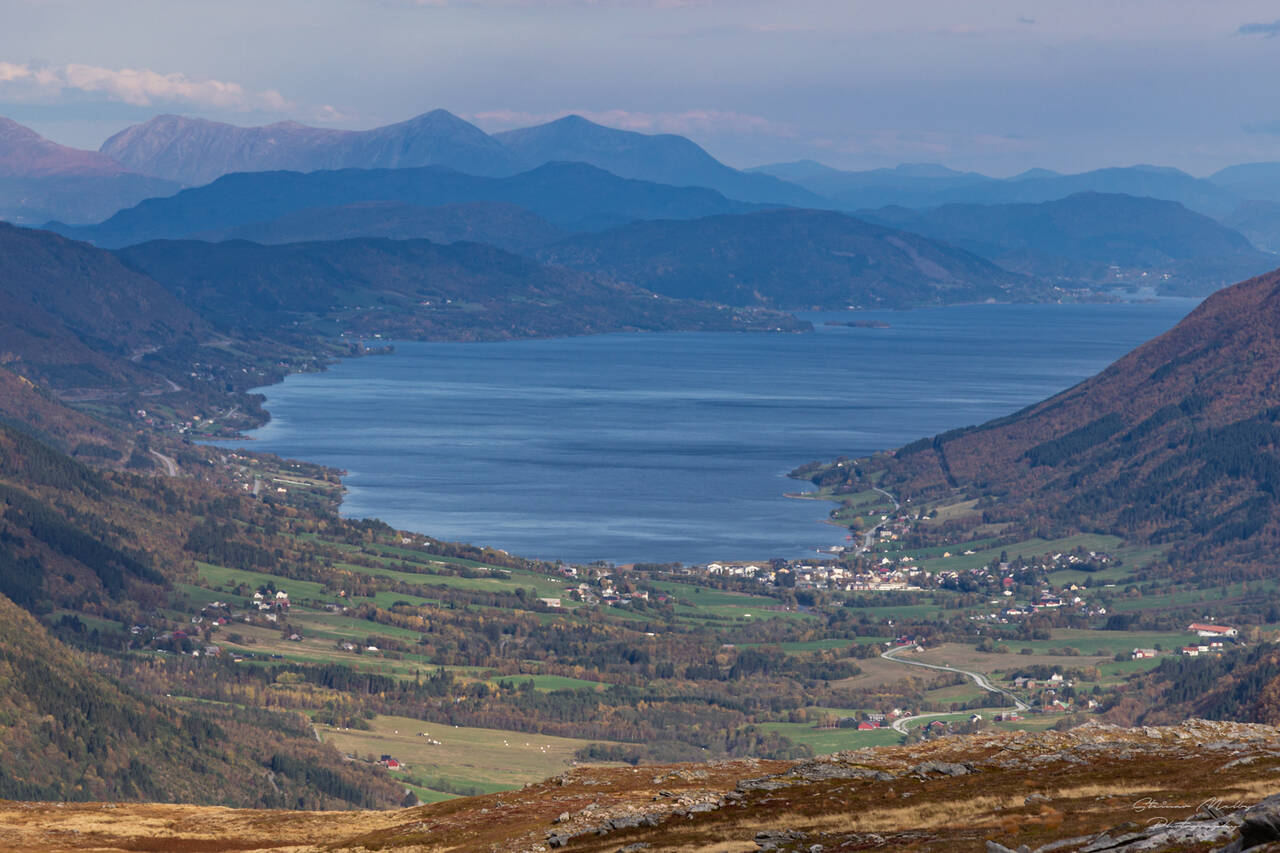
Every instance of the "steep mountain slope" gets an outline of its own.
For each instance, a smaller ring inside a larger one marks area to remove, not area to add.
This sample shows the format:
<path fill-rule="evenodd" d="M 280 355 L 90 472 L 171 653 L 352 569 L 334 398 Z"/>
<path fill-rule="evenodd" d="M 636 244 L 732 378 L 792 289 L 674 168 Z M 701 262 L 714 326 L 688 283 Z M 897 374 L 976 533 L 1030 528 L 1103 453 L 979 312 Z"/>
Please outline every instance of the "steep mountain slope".
<path fill-rule="evenodd" d="M 126 268 L 110 253 L 46 232 L 0 224 L 0 358 L 11 369 L 63 388 L 146 382 L 155 383 L 132 358 L 143 353 L 193 340 L 208 328 L 198 316 L 153 281 Z"/>
<path fill-rule="evenodd" d="M 54 218 L 72 222 L 98 221 L 145 198 L 171 194 L 178 187 L 167 181 L 134 173 L 107 155 L 62 146 L 7 118 L 0 117 L 0 219 L 23 223 L 44 222 Z"/>
<path fill-rule="evenodd" d="M 6 723 L 0 730 L 0 797 L 7 799 L 175 801 L 218 805 L 339 808 L 391 806 L 403 799 L 399 786 L 362 768 L 345 766 L 335 751 L 315 742 L 301 718 L 255 712 L 234 715 L 218 710 L 182 709 L 144 697 L 91 669 L 69 649 L 51 638 L 37 621 L 0 594 L 0 714 Z M 340 782 L 326 792 L 302 779 L 271 771 L 271 757 L 282 754 L 327 770 Z"/>
<path fill-rule="evenodd" d="M 1190 209 L 1213 217 L 1229 213 L 1241 200 L 1234 190 L 1208 180 L 1198 179 L 1176 169 L 1143 165 L 1107 168 L 1067 176 L 1046 170 L 1035 170 L 1003 180 L 972 173 L 961 173 L 931 164 L 853 172 L 786 165 L 760 167 L 764 171 L 784 177 L 791 175 L 806 188 L 831 198 L 843 209 L 859 209 L 895 206 L 921 208 L 952 204 L 989 204 L 1036 203 L 1060 199 L 1080 192 L 1115 193 L 1177 201 Z"/>
<path fill-rule="evenodd" d="M 510 251 L 521 251 L 548 244 L 567 235 L 527 209 L 501 202 L 474 202 L 427 207 L 390 201 L 361 203 L 296 211 L 269 222 L 254 223 L 192 235 L 197 239 L 213 241 L 240 239 L 267 244 L 374 237 L 397 239 L 425 239 L 440 243 L 464 241 L 480 242 Z"/>
<path fill-rule="evenodd" d="M 438 165 L 477 175 L 506 175 L 520 171 L 525 164 L 481 130 L 444 110 L 434 110 L 406 121 L 366 131 L 350 131 L 316 128 L 293 122 L 246 128 L 202 119 L 165 115 L 126 129 L 108 139 L 100 150 L 133 170 L 190 185 L 201 185 L 231 172 L 289 170 L 306 172 L 324 169 L 363 168 L 402 168 Z"/>
<path fill-rule="evenodd" d="M 551 267 L 480 244 L 466 243 L 444 246 L 421 240 L 356 239 L 340 241 L 267 246 L 241 241 L 214 244 L 191 241 L 158 241 L 130 247 L 117 252 L 126 265 L 158 281 L 218 328 L 253 333 L 318 323 L 365 335 L 375 333 L 421 338 L 490 339 L 644 329 L 802 328 L 794 318 L 771 313 L 756 316 L 715 306 L 661 299 L 636 287 L 609 283 L 580 272 Z"/>
<path fill-rule="evenodd" d="M 653 221 L 636 223 L 602 233 L 574 237 L 541 250 L 538 255 L 549 262 L 597 271 L 665 295 L 720 301 L 728 304 L 788 307 L 900 306 L 1048 295 L 1048 290 L 970 254 L 920 237 L 832 212 L 782 209 L 739 216 L 719 216 L 687 221 Z"/>
<path fill-rule="evenodd" d="M 1280 725 L 1280 647 L 1270 641 L 1230 650 L 1217 657 L 1167 657 L 1150 673 L 1137 676 L 1128 683 L 1105 714 L 1108 719 L 1116 722 L 1160 725 L 1196 717 L 1201 718 Z"/>
<path fill-rule="evenodd" d="M 1054 397 L 1008 417 L 915 442 L 842 474 L 852 484 L 874 469 L 884 469 L 882 485 L 907 497 L 967 495 L 983 500 L 974 522 L 1050 532 L 1067 529 L 1111 532 L 1135 541 L 1167 546 L 1168 571 L 1230 577 L 1270 575 L 1274 548 L 1280 537 L 1280 297 L 1280 273 L 1273 273 L 1218 291 L 1169 332 L 1141 346 L 1094 377 Z"/>
<path fill-rule="evenodd" d="M 674 185 L 710 187 L 731 198 L 749 201 L 823 207 L 830 203 L 813 193 L 770 175 L 738 171 L 721 163 L 688 138 L 671 134 L 651 135 L 605 127 L 576 115 L 571 115 L 542 125 L 499 133 L 494 137 L 525 162 L 536 164 L 558 161 L 576 161 L 588 163 L 623 177 Z"/>
<path fill-rule="evenodd" d="M 685 218 L 751 211 L 759 206 L 730 200 L 710 189 L 678 188 L 654 183 L 624 179 L 587 164 L 556 163 L 506 178 L 479 177 L 433 166 L 419 169 L 243 173 L 228 175 L 207 186 L 183 191 L 170 198 L 148 200 L 95 226 L 78 228 L 50 225 L 62 233 L 107 247 L 118 247 L 153 239 L 170 239 L 271 220 L 300 210 L 375 201 L 393 201 L 425 207 L 472 202 L 501 202 L 522 206 L 565 230 L 597 230 L 640 219 Z"/>
<path fill-rule="evenodd" d="M 1182 293 L 1203 293 L 1280 266 L 1280 258 L 1257 251 L 1244 236 L 1208 217 L 1192 212 L 1176 202 L 1122 195 L 1087 192 L 1039 204 L 951 205 L 919 211 L 896 208 L 857 212 L 861 218 L 951 243 L 1016 271 L 1031 275 L 1103 285 L 1139 281 L 1145 271 L 1153 284 Z"/>
<path fill-rule="evenodd" d="M 26 610 L 44 614 L 61 607 L 118 619 L 152 613 L 166 602 L 169 583 L 186 568 L 180 545 L 191 523 L 192 498 L 148 478 L 94 471 L 16 428 L 0 424 L 0 721 L 0 797 L 10 799 L 181 801 L 224 805 L 320 808 L 387 807 L 403 800 L 403 790 L 377 771 L 345 763 L 333 749 L 315 742 L 308 724 L 297 716 L 196 704 L 182 706 L 147 696 L 92 668 L 86 659 L 54 639 Z M 56 624 L 71 633 L 87 631 L 78 616 L 66 613 Z"/>
<path fill-rule="evenodd" d="M 128 171 L 122 164 L 109 156 L 101 153 L 70 148 L 53 142 L 41 136 L 34 131 L 7 118 L 0 116 L 0 177 L 39 177 L 55 175 L 117 175 Z"/>

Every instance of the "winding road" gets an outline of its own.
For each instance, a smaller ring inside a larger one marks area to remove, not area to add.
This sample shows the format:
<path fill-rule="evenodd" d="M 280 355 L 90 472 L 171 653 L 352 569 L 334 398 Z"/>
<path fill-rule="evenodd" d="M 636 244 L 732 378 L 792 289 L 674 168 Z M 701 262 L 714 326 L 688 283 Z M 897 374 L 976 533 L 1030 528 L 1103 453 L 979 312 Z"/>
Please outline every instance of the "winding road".
<path fill-rule="evenodd" d="M 881 527 L 889 522 L 885 519 L 865 533 L 863 541 L 862 552 L 865 553 L 870 551 L 875 537 Z M 886 490 L 876 486 L 872 486 L 874 490 L 888 497 L 894 506 L 894 513 L 898 512 L 900 508 L 900 504 L 894 495 Z"/>
<path fill-rule="evenodd" d="M 993 685 L 986 675 L 953 667 L 900 659 L 895 655 L 918 647 L 913 645 L 895 647 L 880 654 L 883 659 L 906 665 L 959 674 L 971 679 L 979 688 L 990 693 L 1000 694 L 1012 699 L 1019 712 L 1030 710 L 1031 706 L 1009 691 Z M 904 717 L 892 722 L 890 727 L 902 734 L 906 734 L 908 723 L 917 720 L 934 717 L 949 716 L 952 712 L 938 712 Z M 998 708 L 988 709 L 984 708 L 975 710 L 1001 710 Z"/>
<path fill-rule="evenodd" d="M 157 458 L 163 465 L 168 476 L 173 477 L 178 476 L 178 466 L 175 460 L 171 457 L 161 453 L 157 450 L 151 449 L 150 454 Z"/>

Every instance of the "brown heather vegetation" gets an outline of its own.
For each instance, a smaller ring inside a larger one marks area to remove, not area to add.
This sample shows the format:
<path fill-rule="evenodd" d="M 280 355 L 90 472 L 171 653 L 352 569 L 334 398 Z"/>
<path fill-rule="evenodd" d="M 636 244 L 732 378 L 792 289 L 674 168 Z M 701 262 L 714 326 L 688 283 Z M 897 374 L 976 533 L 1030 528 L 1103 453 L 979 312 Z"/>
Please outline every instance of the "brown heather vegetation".
<path fill-rule="evenodd" d="M 992 840 L 1011 848 L 1064 841 L 1058 849 L 1077 851 L 1099 834 L 1141 831 L 1155 820 L 1213 825 L 1200 810 L 1207 801 L 1227 813 L 1275 793 L 1280 737 L 1271 727 L 1192 721 L 1173 728 L 1121 729 L 1094 724 L 1065 733 L 979 735 L 943 738 L 923 745 L 865 749 L 807 762 L 734 761 L 692 765 L 576 770 L 521 790 L 386 813 L 307 814 L 146 805 L 0 805 L 0 845 L 11 851 L 136 850 L 213 851 L 539 851 L 556 844 L 570 851 L 754 851 L 769 843 L 788 851 L 881 849 L 979 852 Z M 1168 842 L 1149 849 L 1205 850 L 1205 844 Z"/>

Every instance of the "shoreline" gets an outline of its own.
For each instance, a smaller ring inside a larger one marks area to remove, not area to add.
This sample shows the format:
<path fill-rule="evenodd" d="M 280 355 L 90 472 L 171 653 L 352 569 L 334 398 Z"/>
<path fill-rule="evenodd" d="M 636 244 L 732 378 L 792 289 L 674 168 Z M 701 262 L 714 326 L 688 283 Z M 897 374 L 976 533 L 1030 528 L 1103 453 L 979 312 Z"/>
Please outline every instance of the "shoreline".
<path fill-rule="evenodd" d="M 246 393 L 255 393 L 263 396 L 262 411 L 268 416 L 265 421 L 249 430 L 243 430 L 233 437 L 213 437 L 193 439 L 202 443 L 235 445 L 239 444 L 249 450 L 256 451 L 256 447 L 247 443 L 259 441 L 256 435 L 249 434 L 266 426 L 272 419 L 266 395 L 270 388 L 283 383 L 292 373 L 325 372 L 332 366 L 340 364 L 350 358 L 362 357 L 362 355 L 342 355 L 327 360 L 320 371 L 308 371 L 304 370 L 292 371 L 267 384 L 248 389 Z M 608 333 L 588 333 L 581 335 L 524 338 L 499 341 L 414 341 L 410 343 L 469 343 L 474 342 L 507 343 L 541 341 L 572 340 L 589 336 L 593 337 L 604 334 L 632 335 L 636 332 L 610 332 Z M 309 464 L 320 465 L 335 473 L 340 478 L 342 494 L 339 498 L 335 510 L 340 514 L 345 504 L 348 491 L 346 480 L 349 476 L 349 472 L 327 464 L 313 461 Z M 783 491 L 782 496 L 791 500 L 828 501 L 832 499 L 811 492 Z M 798 548 L 797 552 L 808 553 L 820 549 L 825 538 L 815 532 L 809 543 Z M 825 517 L 811 519 L 842 531 L 849 531 L 847 525 L 831 521 L 829 514 Z M 368 354 L 394 354 L 394 342 L 387 342 L 377 350 Z M 846 314 L 864 314 L 868 309 L 853 311 L 844 309 L 831 313 Z M 922 308 L 966 307 L 959 305 L 916 306 Z M 1061 305 L 1065 303 L 1051 302 L 1024 304 L 1029 305 Z M 477 541 L 485 541 L 482 533 L 479 537 L 472 537 Z M 686 557 L 678 555 L 672 559 L 684 561 Z M 1107 304 L 1125 304 L 1121 299 Z M 1186 297 L 1174 297 L 1180 303 Z M 983 307 L 992 303 L 974 303 Z M 1100 310 L 1107 311 L 1105 307 L 1099 306 Z M 1024 303 L 1007 303 L 1011 305 Z"/>

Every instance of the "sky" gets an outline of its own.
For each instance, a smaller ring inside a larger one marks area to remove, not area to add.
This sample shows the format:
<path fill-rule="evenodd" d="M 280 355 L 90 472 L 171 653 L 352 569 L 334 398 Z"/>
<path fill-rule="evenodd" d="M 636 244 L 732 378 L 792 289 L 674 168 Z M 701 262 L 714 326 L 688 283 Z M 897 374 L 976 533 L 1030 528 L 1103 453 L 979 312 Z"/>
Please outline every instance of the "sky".
<path fill-rule="evenodd" d="M 399 121 L 435 108 L 446 108 L 491 132 L 538 123 L 573 112 L 614 127 L 687 135 L 730 165 L 741 167 L 808 158 L 849 170 L 927 161 L 1004 176 L 1035 166 L 1067 171 L 1140 163 L 1171 165 L 1201 176 L 1233 163 L 1280 159 L 1280 4 L 1247 0 L 990 0 L 772 0 L 48 0 L 0 0 L 0 112 L 63 144 L 96 149 L 109 134 L 160 113 L 180 113 L 246 125 L 291 119 L 314 125 L 359 129 Z"/>

